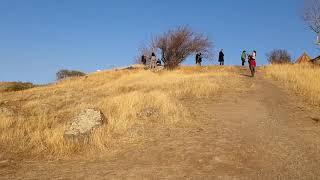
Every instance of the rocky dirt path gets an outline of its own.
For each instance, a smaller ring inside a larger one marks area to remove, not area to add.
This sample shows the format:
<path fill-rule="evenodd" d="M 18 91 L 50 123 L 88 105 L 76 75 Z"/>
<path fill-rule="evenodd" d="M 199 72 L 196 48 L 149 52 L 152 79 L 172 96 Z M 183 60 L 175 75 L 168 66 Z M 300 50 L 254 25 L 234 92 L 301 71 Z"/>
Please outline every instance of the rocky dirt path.
<path fill-rule="evenodd" d="M 213 100 L 192 101 L 187 99 L 183 101 L 189 108 L 194 110 L 194 120 L 197 125 L 191 128 L 181 128 L 173 129 L 159 128 L 150 130 L 148 138 L 144 143 L 130 146 L 119 153 L 108 158 L 94 161 L 75 161 L 37 162 L 24 162 L 13 172 L 5 174 L 1 178 L 48 179 L 320 179 L 320 125 L 317 121 L 320 112 L 307 106 L 298 99 L 258 73 L 257 77 L 253 79 L 242 74 L 241 76 L 250 90 L 240 93 L 229 90 Z"/>

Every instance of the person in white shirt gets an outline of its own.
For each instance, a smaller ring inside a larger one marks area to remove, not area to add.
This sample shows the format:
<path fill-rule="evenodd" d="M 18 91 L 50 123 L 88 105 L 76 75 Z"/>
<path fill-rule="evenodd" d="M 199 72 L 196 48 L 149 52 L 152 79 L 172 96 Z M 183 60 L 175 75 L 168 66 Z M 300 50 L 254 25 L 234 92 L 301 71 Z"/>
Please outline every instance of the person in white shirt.
<path fill-rule="evenodd" d="M 256 51 L 254 50 L 252 54 L 252 57 L 255 61 L 256 59 Z"/>

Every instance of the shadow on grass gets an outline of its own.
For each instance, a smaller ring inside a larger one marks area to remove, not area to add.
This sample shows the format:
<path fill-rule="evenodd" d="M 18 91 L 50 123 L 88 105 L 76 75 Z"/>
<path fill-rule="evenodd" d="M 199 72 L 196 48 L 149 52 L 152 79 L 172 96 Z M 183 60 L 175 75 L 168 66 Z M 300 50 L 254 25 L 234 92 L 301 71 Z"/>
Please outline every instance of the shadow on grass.
<path fill-rule="evenodd" d="M 253 76 L 246 74 L 240 74 L 241 76 L 250 77 L 251 78 Z"/>

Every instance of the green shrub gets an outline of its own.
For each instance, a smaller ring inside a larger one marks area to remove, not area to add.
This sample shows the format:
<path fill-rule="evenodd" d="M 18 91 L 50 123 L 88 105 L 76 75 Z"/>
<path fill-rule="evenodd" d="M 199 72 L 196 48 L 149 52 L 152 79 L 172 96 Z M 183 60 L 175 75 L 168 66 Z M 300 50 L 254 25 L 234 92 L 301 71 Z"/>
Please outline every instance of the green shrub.
<path fill-rule="evenodd" d="M 61 70 L 57 72 L 56 75 L 57 80 L 59 80 L 71 77 L 77 77 L 84 76 L 87 74 L 80 71 L 70 70 Z"/>
<path fill-rule="evenodd" d="M 32 83 L 28 82 L 11 82 L 7 84 L 2 88 L 4 92 L 20 91 L 28 89 L 35 87 L 37 86 Z"/>

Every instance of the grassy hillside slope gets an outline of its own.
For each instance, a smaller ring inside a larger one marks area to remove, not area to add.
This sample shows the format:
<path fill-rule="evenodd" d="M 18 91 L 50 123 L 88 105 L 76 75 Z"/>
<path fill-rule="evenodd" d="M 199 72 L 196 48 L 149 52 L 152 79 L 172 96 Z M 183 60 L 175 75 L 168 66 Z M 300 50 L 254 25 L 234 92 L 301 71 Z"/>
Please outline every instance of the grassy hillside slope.
<path fill-rule="evenodd" d="M 136 139 L 132 131 L 133 127 L 141 127 L 150 123 L 155 123 L 170 127 L 187 124 L 191 121 L 190 111 L 182 104 L 182 99 L 191 97 L 195 101 L 200 98 L 212 98 L 225 88 L 232 88 L 236 89 L 241 87 L 240 78 L 234 67 L 185 67 L 172 71 L 152 72 L 144 69 L 120 70 L 113 70 L 94 73 L 84 77 L 67 79 L 50 86 L 38 87 L 23 91 L 0 93 L 0 155 L 15 158 L 62 158 L 81 153 L 87 154 L 105 151 L 116 141 L 130 141 Z M 100 109 L 108 119 L 108 123 L 98 130 L 91 136 L 90 143 L 84 145 L 69 143 L 64 140 L 63 134 L 71 119 L 83 109 L 92 107 Z"/>
<path fill-rule="evenodd" d="M 314 105 L 320 106 L 320 70 L 319 66 L 314 66 L 307 64 L 297 64 L 293 65 L 271 65 L 266 67 L 266 72 L 267 76 L 271 77 L 276 80 L 280 81 L 287 87 L 293 90 L 301 96 L 307 100 Z"/>

